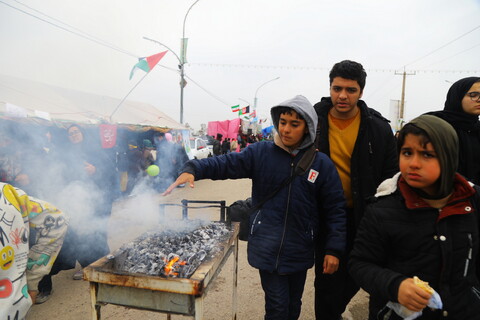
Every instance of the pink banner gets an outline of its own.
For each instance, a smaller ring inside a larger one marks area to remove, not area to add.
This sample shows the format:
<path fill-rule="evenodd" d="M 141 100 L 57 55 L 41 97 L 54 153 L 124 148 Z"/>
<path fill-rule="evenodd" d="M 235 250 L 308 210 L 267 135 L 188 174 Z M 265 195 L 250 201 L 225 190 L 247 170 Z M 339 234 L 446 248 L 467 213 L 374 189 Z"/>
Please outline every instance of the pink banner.
<path fill-rule="evenodd" d="M 223 138 L 237 139 L 237 136 L 240 131 L 241 120 L 242 119 L 239 118 L 231 120 L 217 121 L 209 122 L 208 127 L 207 134 L 216 138 L 218 133 L 222 134 Z"/>

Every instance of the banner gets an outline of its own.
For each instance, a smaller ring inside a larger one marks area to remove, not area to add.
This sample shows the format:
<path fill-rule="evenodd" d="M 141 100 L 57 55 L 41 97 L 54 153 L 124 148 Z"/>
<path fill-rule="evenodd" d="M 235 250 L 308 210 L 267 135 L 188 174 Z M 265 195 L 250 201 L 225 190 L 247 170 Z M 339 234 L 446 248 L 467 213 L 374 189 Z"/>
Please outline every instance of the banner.
<path fill-rule="evenodd" d="M 100 124 L 99 129 L 100 137 L 102 148 L 106 149 L 108 148 L 112 148 L 116 145 L 117 129 L 117 125 L 104 124 Z"/>

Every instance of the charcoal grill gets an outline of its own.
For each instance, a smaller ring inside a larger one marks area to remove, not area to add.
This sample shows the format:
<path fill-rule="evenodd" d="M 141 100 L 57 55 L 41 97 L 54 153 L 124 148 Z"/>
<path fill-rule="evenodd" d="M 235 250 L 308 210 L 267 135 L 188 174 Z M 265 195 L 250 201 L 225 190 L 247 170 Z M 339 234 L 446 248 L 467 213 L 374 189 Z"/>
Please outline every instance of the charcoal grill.
<path fill-rule="evenodd" d="M 168 314 L 168 319 L 174 314 L 193 316 L 195 320 L 203 320 L 203 299 L 210 285 L 214 280 L 232 252 L 233 254 L 232 319 L 236 319 L 238 256 L 238 241 L 239 223 L 231 223 L 232 232 L 230 236 L 218 245 L 221 250 L 202 262 L 190 278 L 165 278 L 140 274 L 130 274 L 114 269 L 115 258 L 110 255 L 101 258 L 84 269 L 84 279 L 90 282 L 91 310 L 92 319 L 101 319 L 101 305 L 110 304 L 145 310 L 157 311 Z M 220 221 L 225 222 L 225 201 L 198 201 L 182 200 L 183 209 L 182 214 L 182 219 L 188 219 L 187 207 L 189 203 L 217 204 L 220 209 Z"/>

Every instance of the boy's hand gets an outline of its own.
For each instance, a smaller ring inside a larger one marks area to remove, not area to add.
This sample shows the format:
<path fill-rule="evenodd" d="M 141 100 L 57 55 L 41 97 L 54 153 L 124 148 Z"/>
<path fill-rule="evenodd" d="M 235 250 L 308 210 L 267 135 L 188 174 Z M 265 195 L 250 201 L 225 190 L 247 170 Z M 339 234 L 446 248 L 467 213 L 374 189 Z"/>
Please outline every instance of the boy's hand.
<path fill-rule="evenodd" d="M 163 196 L 165 196 L 171 193 L 173 189 L 174 189 L 179 185 L 189 183 L 190 188 L 194 188 L 194 181 L 195 179 L 193 174 L 187 173 L 182 173 L 176 180 L 176 181 L 169 186 L 162 195 Z"/>
<path fill-rule="evenodd" d="M 323 268 L 323 273 L 326 274 L 331 274 L 335 273 L 338 269 L 339 263 L 339 259 L 336 257 L 332 255 L 325 255 L 324 259 Z"/>
<path fill-rule="evenodd" d="M 410 310 L 416 312 L 420 311 L 426 307 L 430 299 L 431 295 L 421 288 L 414 283 L 413 278 L 407 278 L 401 282 L 398 291 L 398 302 Z"/>

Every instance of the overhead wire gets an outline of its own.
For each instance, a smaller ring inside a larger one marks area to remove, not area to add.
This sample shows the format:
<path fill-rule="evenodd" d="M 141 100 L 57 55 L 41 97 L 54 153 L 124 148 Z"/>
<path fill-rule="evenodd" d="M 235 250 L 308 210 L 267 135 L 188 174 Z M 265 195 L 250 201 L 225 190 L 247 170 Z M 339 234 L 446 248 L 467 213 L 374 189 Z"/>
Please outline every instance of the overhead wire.
<path fill-rule="evenodd" d="M 12 0 L 15 2 L 27 8 L 48 18 L 69 28 L 74 30 L 79 33 L 75 33 L 75 34 L 83 37 L 89 40 L 94 40 L 103 45 L 120 52 L 131 56 L 138 57 L 138 56 L 133 53 L 129 52 L 126 50 L 97 37 L 86 32 L 69 24 L 62 21 L 42 12 L 23 3 L 17 0 Z M 31 15 L 35 18 L 36 16 Z"/>
<path fill-rule="evenodd" d="M 450 56 L 441 60 L 430 64 L 425 67 L 429 67 L 431 66 L 445 61 L 457 56 L 473 49 L 479 46 L 480 46 L 480 43 L 477 44 L 467 49 Z"/>
<path fill-rule="evenodd" d="M 80 37 L 124 54 L 138 58 L 139 56 L 83 31 L 82 30 L 53 17 L 29 6 L 17 0 L 12 0 L 15 2 L 62 25 L 57 24 L 35 15 L 31 13 L 9 4 L 2 0 L 0 0 L 1 3 L 13 9 L 21 12 L 34 18 L 70 33 Z M 194 63 L 188 63 L 192 66 L 204 66 L 227 67 L 250 68 L 280 69 L 307 70 L 329 70 L 325 67 L 299 66 L 285 66 L 257 65 L 235 64 Z M 474 28 L 434 50 L 425 55 L 420 57 L 405 65 L 407 66 L 417 62 L 444 48 L 454 42 L 480 28 L 480 24 Z M 231 105 L 222 99 L 203 87 L 191 78 L 186 76 L 189 80 L 210 96 L 225 105 Z M 478 72 L 478 70 L 411 70 L 417 72 L 472 72 Z M 396 70 L 388 69 L 368 69 L 369 72 L 393 72 Z M 474 48 L 480 44 L 478 44 L 472 47 L 436 63 L 441 62 Z M 178 72 L 180 71 L 160 64 L 157 65 L 174 72 Z M 127 95 L 128 96 L 139 84 L 145 77 L 142 78 Z"/>
<path fill-rule="evenodd" d="M 35 15 L 5 2 L 2 0 L 0 0 L 0 4 L 1 3 L 11 8 L 48 24 L 55 27 L 80 37 L 94 42 L 98 44 L 109 48 L 124 54 L 138 58 L 139 56 L 121 48 L 115 45 L 109 43 L 101 39 L 87 33 L 81 30 L 62 21 L 33 8 L 19 1 L 12 0 L 26 7 L 31 10 L 36 12 L 55 21 L 64 25 L 62 26 Z M 215 99 L 226 105 L 230 105 L 215 95 L 204 88 L 197 82 L 189 78 L 192 82 L 205 92 Z M 128 92 L 126 96 L 127 96 L 146 78 L 142 77 L 138 83 Z M 178 72 L 180 71 L 160 64 L 156 65 L 171 71 Z M 69 29 L 70 28 L 77 31 L 73 31 Z M 124 98 L 122 102 L 126 99 Z"/>
<path fill-rule="evenodd" d="M 421 60 L 446 47 L 456 41 L 471 33 L 476 30 L 480 28 L 480 24 L 472 29 L 454 39 L 441 46 L 434 50 L 412 61 L 406 64 L 405 63 L 405 67 L 417 62 Z"/>

